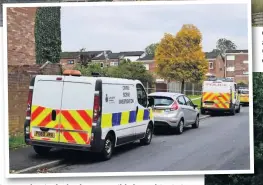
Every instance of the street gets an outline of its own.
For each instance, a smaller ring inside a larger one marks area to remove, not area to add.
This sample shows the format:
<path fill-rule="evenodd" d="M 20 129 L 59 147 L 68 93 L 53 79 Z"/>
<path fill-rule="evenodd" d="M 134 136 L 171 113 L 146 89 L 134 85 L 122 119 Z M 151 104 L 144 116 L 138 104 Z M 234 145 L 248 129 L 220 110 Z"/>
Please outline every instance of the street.
<path fill-rule="evenodd" d="M 227 170 L 250 170 L 249 141 L 249 107 L 242 107 L 241 113 L 234 116 L 225 116 L 211 117 L 200 121 L 200 129 L 188 129 L 181 135 L 162 135 L 154 136 L 152 143 L 148 146 L 140 146 L 136 143 L 121 147 L 117 149 L 115 154 L 111 160 L 104 162 L 94 162 L 88 153 L 80 152 L 71 159 L 68 166 L 56 171 L 57 172 L 67 173 L 84 172 L 125 172 L 156 171 L 174 171 Z"/>

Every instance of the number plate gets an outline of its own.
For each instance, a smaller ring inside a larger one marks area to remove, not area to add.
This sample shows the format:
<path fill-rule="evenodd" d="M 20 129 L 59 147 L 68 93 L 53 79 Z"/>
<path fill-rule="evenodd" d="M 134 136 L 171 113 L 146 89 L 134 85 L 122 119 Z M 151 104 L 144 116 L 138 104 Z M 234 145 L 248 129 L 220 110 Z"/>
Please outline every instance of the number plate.
<path fill-rule="evenodd" d="M 35 130 L 34 136 L 40 137 L 55 138 L 55 133 L 50 132 L 36 131 Z"/>
<path fill-rule="evenodd" d="M 154 113 L 162 113 L 164 111 L 162 110 L 153 110 Z"/>

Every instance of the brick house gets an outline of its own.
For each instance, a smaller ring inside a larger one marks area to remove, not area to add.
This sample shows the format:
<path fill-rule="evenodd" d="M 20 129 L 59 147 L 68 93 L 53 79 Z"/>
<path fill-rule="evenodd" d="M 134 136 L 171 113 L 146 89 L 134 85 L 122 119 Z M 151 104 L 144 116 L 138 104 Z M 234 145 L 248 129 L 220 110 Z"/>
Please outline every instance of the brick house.
<path fill-rule="evenodd" d="M 207 76 L 211 76 L 222 77 L 220 78 L 224 77 L 224 62 L 220 55 L 216 54 L 218 53 L 212 52 L 206 52 L 205 54 L 206 56 L 207 61 L 208 59 L 208 72 Z"/>
<path fill-rule="evenodd" d="M 234 79 L 235 82 L 243 82 L 247 84 L 248 84 L 249 80 L 248 75 L 249 74 L 248 69 L 248 50 L 228 50 L 227 49 L 225 58 L 226 60 L 226 77 L 228 77 Z"/>
<path fill-rule="evenodd" d="M 36 8 L 32 7 L 28 8 L 8 8 L 7 11 L 7 29 L 8 51 L 8 64 L 11 65 L 26 65 L 24 64 L 30 65 L 35 64 L 35 41 L 34 30 L 35 20 Z"/>

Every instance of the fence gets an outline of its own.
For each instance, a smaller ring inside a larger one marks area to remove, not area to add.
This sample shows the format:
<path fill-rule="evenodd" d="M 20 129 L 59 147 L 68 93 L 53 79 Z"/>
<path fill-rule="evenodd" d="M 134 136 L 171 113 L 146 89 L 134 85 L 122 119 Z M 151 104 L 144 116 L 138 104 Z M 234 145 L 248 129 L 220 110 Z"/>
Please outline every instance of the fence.
<path fill-rule="evenodd" d="M 263 26 L 263 12 L 259 13 L 256 13 L 252 14 L 252 25 L 255 26 Z"/>

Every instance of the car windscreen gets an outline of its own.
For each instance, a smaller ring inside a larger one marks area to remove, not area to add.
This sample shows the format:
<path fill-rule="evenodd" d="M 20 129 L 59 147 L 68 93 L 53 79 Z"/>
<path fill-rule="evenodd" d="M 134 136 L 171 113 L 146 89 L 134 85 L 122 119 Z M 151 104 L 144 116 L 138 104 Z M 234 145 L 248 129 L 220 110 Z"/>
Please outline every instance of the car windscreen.
<path fill-rule="evenodd" d="M 152 102 L 149 104 L 156 106 L 170 106 L 174 101 L 173 99 L 169 97 L 159 96 L 149 96 L 149 102 Z"/>

